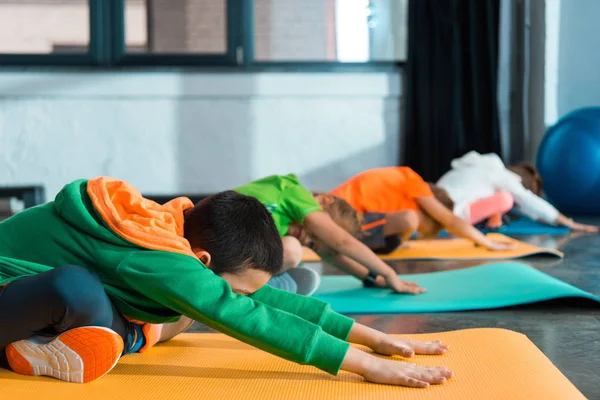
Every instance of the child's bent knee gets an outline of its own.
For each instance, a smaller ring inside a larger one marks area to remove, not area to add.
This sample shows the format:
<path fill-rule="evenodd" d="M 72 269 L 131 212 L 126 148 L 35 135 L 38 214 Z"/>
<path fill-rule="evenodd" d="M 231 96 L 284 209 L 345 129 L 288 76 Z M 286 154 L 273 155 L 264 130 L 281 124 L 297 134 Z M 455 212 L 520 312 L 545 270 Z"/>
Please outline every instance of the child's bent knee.
<path fill-rule="evenodd" d="M 100 281 L 97 276 L 82 267 L 71 265 L 56 268 L 52 278 L 49 283 L 54 299 L 64 305 L 67 310 L 67 316 L 71 324 L 75 319 L 78 325 L 82 326 L 87 325 L 110 326 L 112 319 L 112 306 Z"/>
<path fill-rule="evenodd" d="M 395 235 L 402 235 L 411 234 L 419 229 L 420 220 L 418 214 L 412 210 L 405 210 L 390 214 L 386 218 L 387 221 L 384 229 L 384 233 L 386 236 Z"/>
<path fill-rule="evenodd" d="M 51 275 L 48 284 L 55 293 L 60 296 L 70 296 L 75 293 L 84 296 L 90 294 L 95 296 L 98 292 L 103 293 L 104 291 L 103 287 L 98 277 L 86 269 L 76 265 L 68 265 L 55 268 L 50 273 Z"/>
<path fill-rule="evenodd" d="M 411 210 L 405 210 L 398 213 L 398 218 L 404 228 L 402 229 L 405 233 L 410 231 L 413 232 L 419 228 L 420 220 L 418 215 L 415 211 Z"/>
<path fill-rule="evenodd" d="M 409 230 L 415 231 L 419 228 L 420 220 L 419 216 L 416 211 L 411 210 L 407 210 L 402 213 L 404 213 L 404 217 L 407 222 L 407 226 L 411 229 Z"/>

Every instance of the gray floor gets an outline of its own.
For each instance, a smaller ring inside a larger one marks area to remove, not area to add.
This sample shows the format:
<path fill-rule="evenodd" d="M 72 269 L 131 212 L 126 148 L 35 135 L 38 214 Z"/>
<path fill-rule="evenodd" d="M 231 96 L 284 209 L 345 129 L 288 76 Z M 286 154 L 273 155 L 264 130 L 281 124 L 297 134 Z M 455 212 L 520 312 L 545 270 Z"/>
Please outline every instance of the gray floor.
<path fill-rule="evenodd" d="M 588 399 L 600 399 L 600 386 L 597 381 L 600 370 L 600 308 L 585 307 L 580 304 L 554 303 L 491 311 L 413 315 L 367 315 L 355 316 L 357 321 L 388 333 L 426 333 L 480 327 L 496 327 L 509 329 L 526 334 L 573 383 Z M 600 295 L 600 235 L 584 236 L 571 235 L 566 237 L 533 236 L 519 239 L 536 244 L 542 243 L 546 246 L 561 249 L 565 254 L 564 260 L 558 262 L 545 258 L 529 258 L 522 261 L 547 273 L 592 293 Z M 401 274 L 419 273 L 462 268 L 476 265 L 476 263 L 456 262 L 396 262 L 390 264 Z M 338 272 L 326 266 L 324 274 L 335 274 Z M 193 329 L 198 332 L 207 329 L 196 324 Z"/>

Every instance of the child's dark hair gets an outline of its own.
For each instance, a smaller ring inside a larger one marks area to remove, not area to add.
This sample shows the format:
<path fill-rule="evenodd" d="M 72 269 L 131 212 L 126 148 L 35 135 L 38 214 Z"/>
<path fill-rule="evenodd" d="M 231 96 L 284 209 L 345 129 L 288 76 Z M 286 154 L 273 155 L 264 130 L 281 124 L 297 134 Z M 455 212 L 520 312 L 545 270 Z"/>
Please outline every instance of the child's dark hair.
<path fill-rule="evenodd" d="M 273 275 L 279 273 L 282 267 L 283 259 L 283 250 L 282 241 L 279 235 L 272 217 L 264 205 L 254 198 L 231 191 L 224 191 L 208 197 L 202 200 L 186 212 L 184 223 L 184 237 L 189 241 L 192 248 L 200 248 L 210 253 L 211 257 L 210 269 L 217 274 L 228 273 L 237 274 L 249 268 L 261 270 Z"/>
<path fill-rule="evenodd" d="M 515 164 L 507 168 L 521 177 L 521 182 L 524 187 L 532 192 L 537 195 L 541 195 L 543 187 L 543 182 L 537 170 L 533 165 L 526 163 Z"/>

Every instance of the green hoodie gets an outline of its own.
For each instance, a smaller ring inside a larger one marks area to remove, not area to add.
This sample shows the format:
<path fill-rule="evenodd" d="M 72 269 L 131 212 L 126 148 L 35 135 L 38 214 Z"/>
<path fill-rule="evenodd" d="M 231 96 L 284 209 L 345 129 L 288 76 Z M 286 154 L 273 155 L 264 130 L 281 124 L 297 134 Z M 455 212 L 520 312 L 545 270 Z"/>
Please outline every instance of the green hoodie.
<path fill-rule="evenodd" d="M 87 191 L 90 181 L 79 180 L 67 185 L 52 202 L 26 210 L 0 223 L 0 285 L 30 275 L 39 273 L 64 265 L 79 265 L 97 274 L 114 304 L 123 315 L 143 322 L 160 323 L 175 321 L 183 315 L 261 349 L 298 363 L 313 365 L 334 375 L 338 372 L 349 346 L 346 340 L 353 323 L 351 319 L 333 312 L 327 303 L 285 292 L 266 286 L 250 296 L 238 295 L 232 292 L 227 282 L 216 275 L 195 257 L 171 251 L 152 250 L 126 240 L 110 228 L 111 223 Z M 146 206 L 150 203 L 135 191 L 130 197 Z M 107 204 L 110 209 L 120 211 L 129 205 Z M 142 206 L 136 217 L 147 212 Z M 117 180 L 106 185 L 117 184 L 128 185 Z M 114 198 L 107 196 L 107 203 Z"/>

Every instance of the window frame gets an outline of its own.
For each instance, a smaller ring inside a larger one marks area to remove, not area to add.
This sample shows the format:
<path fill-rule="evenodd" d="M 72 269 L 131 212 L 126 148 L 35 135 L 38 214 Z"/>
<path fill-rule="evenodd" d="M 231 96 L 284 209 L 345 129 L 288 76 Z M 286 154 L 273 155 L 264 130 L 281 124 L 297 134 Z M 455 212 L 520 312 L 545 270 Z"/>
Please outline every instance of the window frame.
<path fill-rule="evenodd" d="M 355 62 L 323 61 L 255 61 L 254 56 L 254 0 L 226 0 L 226 17 L 227 51 L 222 54 L 184 54 L 180 53 L 152 54 L 127 53 L 125 33 L 125 10 L 126 0 L 89 0 L 90 32 L 89 49 L 87 53 L 77 54 L 0 54 L 0 67 L 23 66 L 46 66 L 107 68 L 114 69 L 144 68 L 149 67 L 153 68 L 186 67 L 229 69 L 237 71 L 326 72 L 379 72 L 396 71 L 404 66 L 407 61 L 377 61 Z"/>

